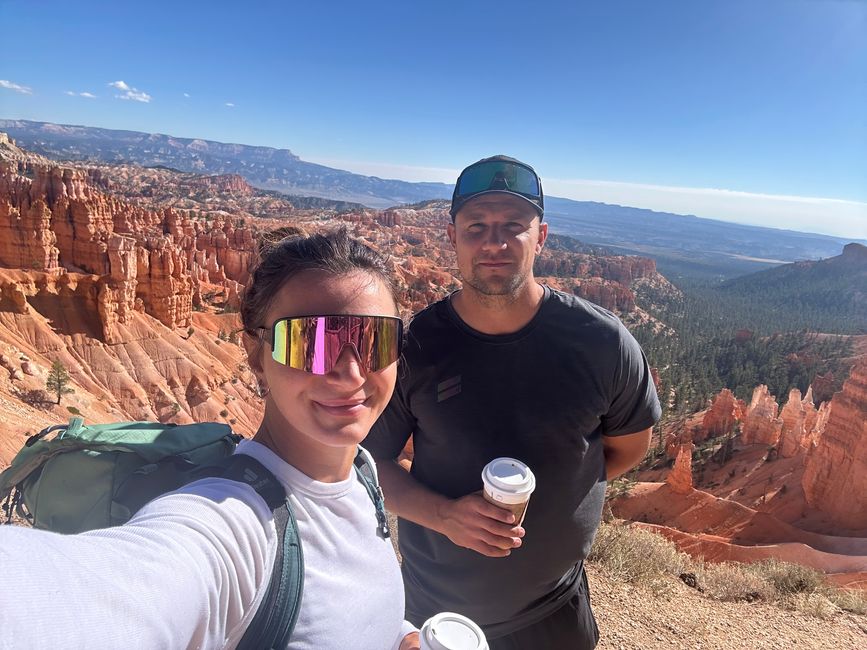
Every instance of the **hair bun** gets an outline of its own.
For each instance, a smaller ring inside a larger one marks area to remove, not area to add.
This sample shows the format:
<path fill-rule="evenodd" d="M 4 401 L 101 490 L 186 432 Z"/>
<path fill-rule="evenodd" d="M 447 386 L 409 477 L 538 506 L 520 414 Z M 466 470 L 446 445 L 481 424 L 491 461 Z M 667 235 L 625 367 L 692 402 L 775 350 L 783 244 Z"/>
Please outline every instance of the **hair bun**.
<path fill-rule="evenodd" d="M 260 258 L 265 257 L 283 241 L 303 238 L 308 236 L 307 232 L 298 226 L 288 225 L 269 231 L 264 232 L 260 234 L 257 240 L 257 244 L 258 254 Z"/>

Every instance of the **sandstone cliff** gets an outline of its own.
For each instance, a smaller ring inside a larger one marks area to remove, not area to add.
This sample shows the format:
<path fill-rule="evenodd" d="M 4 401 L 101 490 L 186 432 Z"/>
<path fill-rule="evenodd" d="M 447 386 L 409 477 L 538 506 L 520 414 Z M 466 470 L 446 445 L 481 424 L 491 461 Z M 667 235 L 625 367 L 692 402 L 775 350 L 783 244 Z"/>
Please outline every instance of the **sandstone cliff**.
<path fill-rule="evenodd" d="M 99 339 L 108 342 L 118 342 L 115 325 L 128 323 L 133 311 L 144 311 L 170 328 L 189 327 L 194 300 L 193 280 L 216 285 L 235 297 L 253 253 L 253 237 L 247 229 L 235 229 L 230 220 L 209 222 L 171 209 L 151 211 L 96 190 L 83 170 L 53 166 L 0 162 L 0 267 L 40 270 L 46 277 L 80 273 L 98 276 L 86 282 L 88 289 L 79 291 L 78 298 L 100 318 Z M 60 284 L 80 286 L 80 282 L 59 279 Z"/>
<path fill-rule="evenodd" d="M 224 420 L 241 432 L 251 433 L 258 424 L 260 403 L 253 394 L 253 381 L 234 333 L 239 325 L 234 311 L 255 250 L 253 230 L 236 226 L 231 218 L 165 208 L 152 209 L 103 191 L 112 178 L 91 171 L 53 164 L 1 142 L 0 147 L 0 443 L 0 468 L 12 457 L 26 435 L 80 413 L 92 421 L 127 419 L 156 419 L 164 421 Z M 44 392 L 47 371 L 56 360 L 68 370 L 73 391 L 59 403 Z M 222 192 L 241 192 L 236 179 L 210 179 Z"/>
<path fill-rule="evenodd" d="M 833 397 L 824 430 L 807 462 L 802 484 L 808 502 L 814 507 L 821 509 L 833 523 L 847 529 L 858 528 L 867 528 L 867 358 L 854 367 L 842 390 Z"/>

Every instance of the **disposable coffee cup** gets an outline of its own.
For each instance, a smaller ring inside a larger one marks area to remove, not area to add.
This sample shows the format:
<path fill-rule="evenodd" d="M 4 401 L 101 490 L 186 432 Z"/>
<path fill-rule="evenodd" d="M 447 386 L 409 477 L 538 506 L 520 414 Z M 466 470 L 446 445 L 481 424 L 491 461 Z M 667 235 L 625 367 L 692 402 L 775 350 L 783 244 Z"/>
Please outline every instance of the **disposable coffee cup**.
<path fill-rule="evenodd" d="M 484 486 L 483 495 L 486 500 L 493 504 L 511 511 L 515 517 L 515 522 L 517 526 L 523 522 L 530 497 L 535 488 L 535 476 L 526 464 L 513 458 L 505 457 L 492 459 L 484 468 L 482 472 L 482 478 Z"/>
<path fill-rule="evenodd" d="M 470 619 L 457 613 L 443 612 L 433 616 L 425 622 L 420 631 L 420 650 L 488 650 L 488 645 L 484 634 L 477 624 Z"/>

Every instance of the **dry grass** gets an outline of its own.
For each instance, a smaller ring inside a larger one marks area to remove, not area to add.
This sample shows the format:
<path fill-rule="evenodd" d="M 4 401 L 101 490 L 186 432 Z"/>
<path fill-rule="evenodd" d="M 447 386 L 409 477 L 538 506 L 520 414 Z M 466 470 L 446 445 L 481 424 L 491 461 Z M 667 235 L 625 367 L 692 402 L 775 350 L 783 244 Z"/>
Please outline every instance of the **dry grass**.
<path fill-rule="evenodd" d="M 744 570 L 754 573 L 762 578 L 772 586 L 777 594 L 784 597 L 798 594 L 818 592 L 823 589 L 825 582 L 822 574 L 814 569 L 801 565 L 779 561 L 774 558 L 746 566 Z"/>
<path fill-rule="evenodd" d="M 648 586 L 658 595 L 670 589 L 670 581 L 665 580 L 663 576 L 678 575 L 684 571 L 690 561 L 688 557 L 662 536 L 640 529 L 614 523 L 602 523 L 599 529 L 588 559 L 603 565 L 615 577 L 628 582 L 642 584 Z"/>
<path fill-rule="evenodd" d="M 844 611 L 862 615 L 867 614 L 867 593 L 841 589 L 828 585 L 820 572 L 805 566 L 773 560 L 768 560 L 749 565 L 736 563 L 705 564 L 702 560 L 695 560 L 678 550 L 675 544 L 658 534 L 622 523 L 603 523 L 600 527 L 588 561 L 599 564 L 615 579 L 647 586 L 658 596 L 672 590 L 673 578 L 679 578 L 713 599 L 723 601 L 767 601 L 820 618 L 825 619 Z"/>
<path fill-rule="evenodd" d="M 826 595 L 831 602 L 842 610 L 860 615 L 867 615 L 867 592 L 851 589 L 831 589 Z"/>
<path fill-rule="evenodd" d="M 763 578 L 756 574 L 746 570 L 744 566 L 732 563 L 706 564 L 696 562 L 696 570 L 699 586 L 706 595 L 717 600 L 726 601 L 743 601 L 752 602 L 758 600 L 773 600 L 775 595 L 772 587 Z"/>
<path fill-rule="evenodd" d="M 795 594 L 782 600 L 781 604 L 790 608 L 821 619 L 828 619 L 839 613 L 840 609 L 833 604 L 824 594 L 817 592 L 805 592 Z"/>

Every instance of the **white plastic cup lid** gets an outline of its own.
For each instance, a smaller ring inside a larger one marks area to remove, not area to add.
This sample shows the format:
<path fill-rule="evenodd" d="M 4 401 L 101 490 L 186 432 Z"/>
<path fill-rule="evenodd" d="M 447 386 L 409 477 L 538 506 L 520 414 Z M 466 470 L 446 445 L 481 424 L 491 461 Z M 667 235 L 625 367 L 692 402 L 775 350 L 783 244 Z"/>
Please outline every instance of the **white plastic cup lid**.
<path fill-rule="evenodd" d="M 485 467 L 482 474 L 483 481 L 492 488 L 504 493 L 514 495 L 526 495 L 533 492 L 535 488 L 535 476 L 526 464 L 516 459 L 507 457 L 500 457 L 492 460 Z"/>
<path fill-rule="evenodd" d="M 426 621 L 421 631 L 421 647 L 425 650 L 488 650 L 488 645 L 484 634 L 477 624 L 467 617 L 451 612 L 442 612 L 432 617 Z"/>

